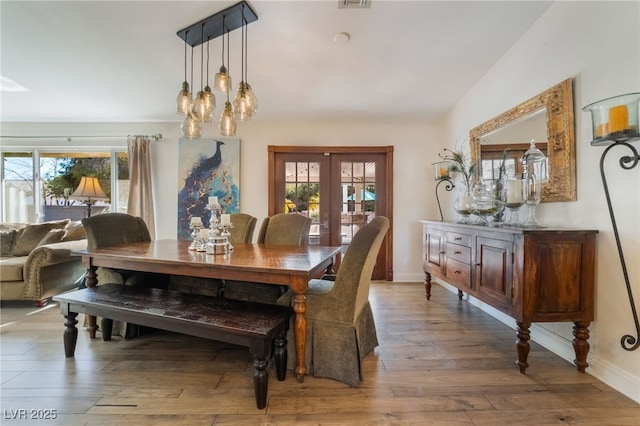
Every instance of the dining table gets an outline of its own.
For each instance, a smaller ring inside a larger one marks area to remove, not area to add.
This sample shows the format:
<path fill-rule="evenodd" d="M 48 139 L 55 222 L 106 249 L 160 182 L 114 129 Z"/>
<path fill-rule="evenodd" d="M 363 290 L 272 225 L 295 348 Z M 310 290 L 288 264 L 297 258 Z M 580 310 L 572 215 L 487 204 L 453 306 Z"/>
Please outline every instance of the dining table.
<path fill-rule="evenodd" d="M 83 264 L 87 269 L 85 282 L 88 288 L 94 288 L 98 283 L 97 268 L 102 267 L 194 277 L 262 283 L 276 285 L 286 285 L 293 291 L 294 331 L 296 354 L 296 364 L 295 373 L 298 380 L 302 382 L 307 370 L 305 360 L 307 325 L 305 314 L 306 308 L 306 293 L 310 279 L 319 277 L 330 271 L 342 252 L 340 246 L 309 245 L 304 247 L 248 243 L 234 243 L 233 250 L 225 254 L 212 254 L 188 249 L 192 241 L 172 239 L 161 239 L 147 242 L 137 242 L 107 247 L 74 251 L 72 255 L 81 256 Z M 88 328 L 91 338 L 95 338 L 95 317 Z"/>

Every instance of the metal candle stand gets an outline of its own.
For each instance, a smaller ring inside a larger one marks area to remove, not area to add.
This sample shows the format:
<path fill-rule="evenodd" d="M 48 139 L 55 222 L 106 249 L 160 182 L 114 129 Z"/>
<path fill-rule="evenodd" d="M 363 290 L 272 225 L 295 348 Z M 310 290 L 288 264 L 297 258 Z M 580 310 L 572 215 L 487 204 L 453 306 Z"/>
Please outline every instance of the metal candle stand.
<path fill-rule="evenodd" d="M 584 106 L 583 111 L 591 113 L 593 133 L 592 146 L 607 146 L 600 159 L 600 172 L 611 221 L 631 309 L 636 330 L 636 335 L 624 334 L 619 342 L 624 350 L 633 351 L 640 347 L 640 326 L 623 252 L 604 169 L 605 157 L 615 147 L 622 147 L 631 151 L 631 155 L 624 155 L 619 158 L 619 165 L 624 170 L 630 170 L 639 165 L 640 157 L 638 150 L 629 142 L 640 141 L 640 92 L 636 92 L 609 98 Z"/>
<path fill-rule="evenodd" d="M 620 166 L 625 170 L 630 170 L 636 167 L 640 161 L 640 156 L 636 148 L 625 141 L 616 141 L 615 143 L 607 147 L 603 153 L 600 160 L 600 172 L 615 238 L 629 300 L 636 329 L 636 337 L 629 334 L 622 336 L 620 343 L 623 348 L 628 351 L 636 350 L 640 345 L 640 324 L 634 301 L 632 290 L 628 274 L 615 218 L 604 170 L 604 161 L 606 156 L 612 148 L 619 146 L 625 147 L 632 151 L 632 155 L 626 155 L 621 157 L 619 161 Z"/>
<path fill-rule="evenodd" d="M 207 243 L 203 243 L 206 253 L 214 255 L 219 254 L 228 254 L 234 249 L 229 240 L 230 234 L 229 230 L 233 228 L 233 223 L 228 223 L 224 224 L 221 222 L 222 208 L 219 204 L 208 204 L 206 209 L 211 211 L 211 215 L 210 224 Z"/>
<path fill-rule="evenodd" d="M 435 191 L 436 198 L 440 215 L 441 219 L 441 223 L 444 220 L 441 208 L 441 206 L 438 194 L 438 189 L 440 185 L 444 182 L 448 182 L 445 186 L 445 190 L 450 192 L 455 186 L 451 179 L 448 177 L 444 177 L 439 179 L 438 178 L 438 183 L 436 184 Z"/>

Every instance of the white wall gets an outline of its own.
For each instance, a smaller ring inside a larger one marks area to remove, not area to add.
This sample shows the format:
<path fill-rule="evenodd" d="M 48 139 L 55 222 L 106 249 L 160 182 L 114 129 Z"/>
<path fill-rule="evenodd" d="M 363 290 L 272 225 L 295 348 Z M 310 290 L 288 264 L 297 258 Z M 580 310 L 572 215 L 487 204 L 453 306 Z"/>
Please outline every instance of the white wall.
<path fill-rule="evenodd" d="M 591 325 L 589 372 L 640 403 L 640 350 L 626 351 L 619 345 L 622 335 L 636 333 L 599 172 L 599 163 L 604 147 L 591 147 L 591 117 L 580 109 L 587 104 L 612 96 L 640 91 L 640 33 L 638 24 L 640 2 L 556 2 L 523 36 L 463 99 L 455 106 L 441 126 L 442 140 L 453 146 L 459 135 L 569 77 L 574 78 L 578 201 L 541 204 L 537 210 L 538 219 L 546 225 L 600 230 L 597 243 L 595 320 Z M 640 166 L 630 171 L 623 171 L 616 163 L 621 155 L 630 155 L 630 151 L 619 148 L 618 154 L 608 154 L 605 167 L 636 305 L 640 309 L 640 184 Z M 532 338 L 567 356 L 571 357 L 572 324 L 547 324 L 532 330 Z"/>

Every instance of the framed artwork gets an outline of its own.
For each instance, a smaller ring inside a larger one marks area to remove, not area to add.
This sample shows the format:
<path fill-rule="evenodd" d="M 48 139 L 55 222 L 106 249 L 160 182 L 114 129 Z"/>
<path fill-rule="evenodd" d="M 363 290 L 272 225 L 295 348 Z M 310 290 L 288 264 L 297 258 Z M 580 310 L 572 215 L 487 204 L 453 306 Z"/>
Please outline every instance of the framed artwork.
<path fill-rule="evenodd" d="M 217 196 L 224 213 L 239 213 L 240 146 L 240 139 L 235 138 L 205 139 L 196 140 L 181 138 L 179 142 L 178 210 L 178 239 L 191 240 L 191 233 L 189 226 L 191 217 L 200 217 L 205 227 L 210 225 L 211 212 L 206 207 L 210 196 Z"/>

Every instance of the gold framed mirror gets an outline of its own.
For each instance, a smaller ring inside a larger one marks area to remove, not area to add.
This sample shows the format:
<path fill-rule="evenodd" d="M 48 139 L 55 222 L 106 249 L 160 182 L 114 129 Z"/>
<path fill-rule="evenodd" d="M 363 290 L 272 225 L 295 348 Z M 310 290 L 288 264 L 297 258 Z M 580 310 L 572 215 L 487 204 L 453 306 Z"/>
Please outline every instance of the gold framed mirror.
<path fill-rule="evenodd" d="M 542 185 L 542 202 L 575 201 L 577 197 L 576 191 L 574 117 L 572 79 L 567 79 L 496 117 L 470 130 L 470 144 L 472 164 L 478 164 L 478 170 L 482 170 L 483 161 L 495 160 L 497 151 L 500 156 L 506 147 L 515 155 L 523 148 L 527 149 L 531 140 L 535 139 L 537 147 L 547 154 L 549 180 Z M 536 121 L 546 124 L 546 129 L 532 130 L 529 126 Z M 540 140 L 534 136 L 536 132 L 544 136 L 546 131 L 546 140 Z M 516 131 L 525 121 L 528 130 Z M 504 135 L 508 140 L 502 140 Z M 546 116 L 546 120 L 539 119 Z"/>

